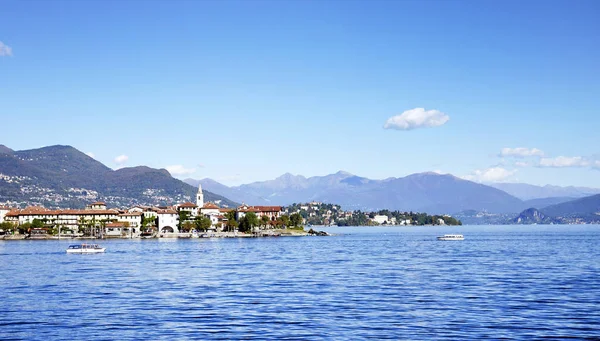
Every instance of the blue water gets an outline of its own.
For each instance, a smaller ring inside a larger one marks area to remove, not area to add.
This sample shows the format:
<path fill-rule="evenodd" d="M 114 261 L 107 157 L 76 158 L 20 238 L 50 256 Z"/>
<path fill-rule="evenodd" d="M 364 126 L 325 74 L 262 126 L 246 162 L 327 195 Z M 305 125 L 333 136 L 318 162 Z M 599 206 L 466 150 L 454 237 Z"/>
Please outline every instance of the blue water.
<path fill-rule="evenodd" d="M 279 340 L 418 339 L 473 339 L 600 338 L 600 226 L 490 227 L 467 227 L 335 228 L 328 231 L 345 234 L 331 237 L 264 238 L 260 239 L 118 240 L 100 242 L 108 248 L 106 254 L 86 255 L 69 255 L 64 252 L 70 241 L 0 241 L 0 340 L 102 340 L 275 339 Z M 464 233 L 466 240 L 449 242 L 435 241 L 436 234 Z"/>

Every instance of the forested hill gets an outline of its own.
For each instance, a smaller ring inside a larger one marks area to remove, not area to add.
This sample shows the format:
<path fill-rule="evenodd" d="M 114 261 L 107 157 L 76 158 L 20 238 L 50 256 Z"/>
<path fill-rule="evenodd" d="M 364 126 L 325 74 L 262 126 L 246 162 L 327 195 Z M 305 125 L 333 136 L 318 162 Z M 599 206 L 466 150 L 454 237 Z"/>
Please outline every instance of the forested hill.
<path fill-rule="evenodd" d="M 194 201 L 198 189 L 171 176 L 167 170 L 142 166 L 124 168 L 113 170 L 93 158 L 70 146 L 55 145 L 32 150 L 14 151 L 7 147 L 0 145 L 0 203 L 24 205 L 43 205 L 47 207 L 80 208 L 93 201 L 105 201 L 110 207 L 126 207 L 134 205 L 166 205 L 186 201 Z M 237 203 L 208 191 L 204 191 L 205 201 L 212 201 L 224 206 L 235 207 Z"/>

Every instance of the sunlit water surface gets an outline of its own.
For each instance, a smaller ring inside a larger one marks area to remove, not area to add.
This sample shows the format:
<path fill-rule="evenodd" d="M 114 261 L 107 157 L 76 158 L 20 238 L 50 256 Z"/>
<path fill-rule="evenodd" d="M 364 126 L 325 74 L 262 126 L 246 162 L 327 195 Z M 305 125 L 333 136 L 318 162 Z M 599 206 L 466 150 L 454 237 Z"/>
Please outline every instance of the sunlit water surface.
<path fill-rule="evenodd" d="M 456 227 L 330 228 L 337 236 L 246 239 L 135 240 L 98 241 L 107 248 L 106 254 L 84 255 L 65 254 L 65 250 L 72 241 L 0 241 L 0 340 L 101 340 L 276 339 L 280 340 L 357 339 L 473 339 L 600 338 L 600 226 L 467 226 Z M 445 233 L 463 233 L 465 241 L 438 242 L 434 236 Z"/>

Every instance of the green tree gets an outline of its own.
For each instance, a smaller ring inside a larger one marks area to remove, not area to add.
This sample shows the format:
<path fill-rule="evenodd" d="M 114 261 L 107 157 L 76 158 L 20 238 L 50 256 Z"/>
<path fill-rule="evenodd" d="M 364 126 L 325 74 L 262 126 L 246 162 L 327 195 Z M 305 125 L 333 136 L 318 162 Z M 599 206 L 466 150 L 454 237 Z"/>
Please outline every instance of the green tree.
<path fill-rule="evenodd" d="M 20 234 L 29 234 L 30 232 L 31 227 L 32 229 L 32 224 L 28 222 L 18 225 L 17 229 Z"/>
<path fill-rule="evenodd" d="M 303 220 L 301 215 L 297 213 L 295 213 L 290 216 L 290 220 L 291 224 L 295 227 L 297 227 L 301 225 Z"/>
<path fill-rule="evenodd" d="M 270 220 L 268 216 L 264 215 L 261 218 L 262 224 L 266 229 L 268 226 L 268 224 Z"/>
<path fill-rule="evenodd" d="M 248 212 L 244 217 L 248 226 L 248 230 L 251 231 L 252 231 L 253 228 L 259 225 L 259 219 L 255 212 Z"/>
<path fill-rule="evenodd" d="M 239 219 L 239 231 L 242 232 L 249 232 L 251 228 L 250 229 L 250 225 L 246 216 L 245 216 Z"/>
<path fill-rule="evenodd" d="M 43 221 L 38 219 L 33 219 L 32 224 L 31 222 L 31 227 L 34 228 L 43 228 L 45 226 Z"/>
<path fill-rule="evenodd" d="M 283 225 L 286 227 L 290 225 L 290 217 L 287 215 L 282 215 L 280 219 Z"/>
<path fill-rule="evenodd" d="M 195 226 L 195 224 L 193 222 L 189 221 L 184 221 L 182 225 L 181 231 L 186 232 L 186 233 L 191 231 Z"/>
<path fill-rule="evenodd" d="M 206 231 L 212 226 L 212 222 L 210 218 L 206 217 L 202 217 L 200 225 L 201 225 L 201 229 L 204 231 Z"/>
<path fill-rule="evenodd" d="M 189 211 L 185 211 L 181 210 L 183 211 L 179 211 L 179 220 L 177 226 L 179 230 L 182 230 L 184 222 L 185 222 L 189 219 L 190 213 Z"/>
<path fill-rule="evenodd" d="M 206 231 L 212 226 L 212 222 L 210 218 L 203 216 L 197 216 L 195 219 L 195 225 L 197 230 L 200 231 Z"/>
<path fill-rule="evenodd" d="M 230 231 L 234 230 L 238 227 L 238 223 L 236 220 L 234 211 L 228 211 L 225 216 L 227 219 L 226 227 L 228 231 Z"/>
<path fill-rule="evenodd" d="M 0 229 L 6 231 L 4 232 L 9 232 L 9 234 L 14 234 L 14 232 L 16 229 L 16 225 L 10 222 L 1 222 L 0 225 Z"/>

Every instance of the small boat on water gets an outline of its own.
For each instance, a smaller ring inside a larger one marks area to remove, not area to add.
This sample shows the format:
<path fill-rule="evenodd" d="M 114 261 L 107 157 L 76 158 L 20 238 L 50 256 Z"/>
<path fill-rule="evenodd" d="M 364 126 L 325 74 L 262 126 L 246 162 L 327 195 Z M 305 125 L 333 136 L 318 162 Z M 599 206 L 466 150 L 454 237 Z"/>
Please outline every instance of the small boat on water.
<path fill-rule="evenodd" d="M 101 247 L 97 244 L 79 244 L 75 245 L 70 245 L 66 251 L 68 253 L 77 253 L 81 254 L 96 253 L 104 253 L 106 249 L 102 247 Z"/>
<path fill-rule="evenodd" d="M 445 234 L 445 235 L 437 237 L 437 240 L 447 241 L 460 240 L 464 240 L 464 236 L 460 234 Z"/>

